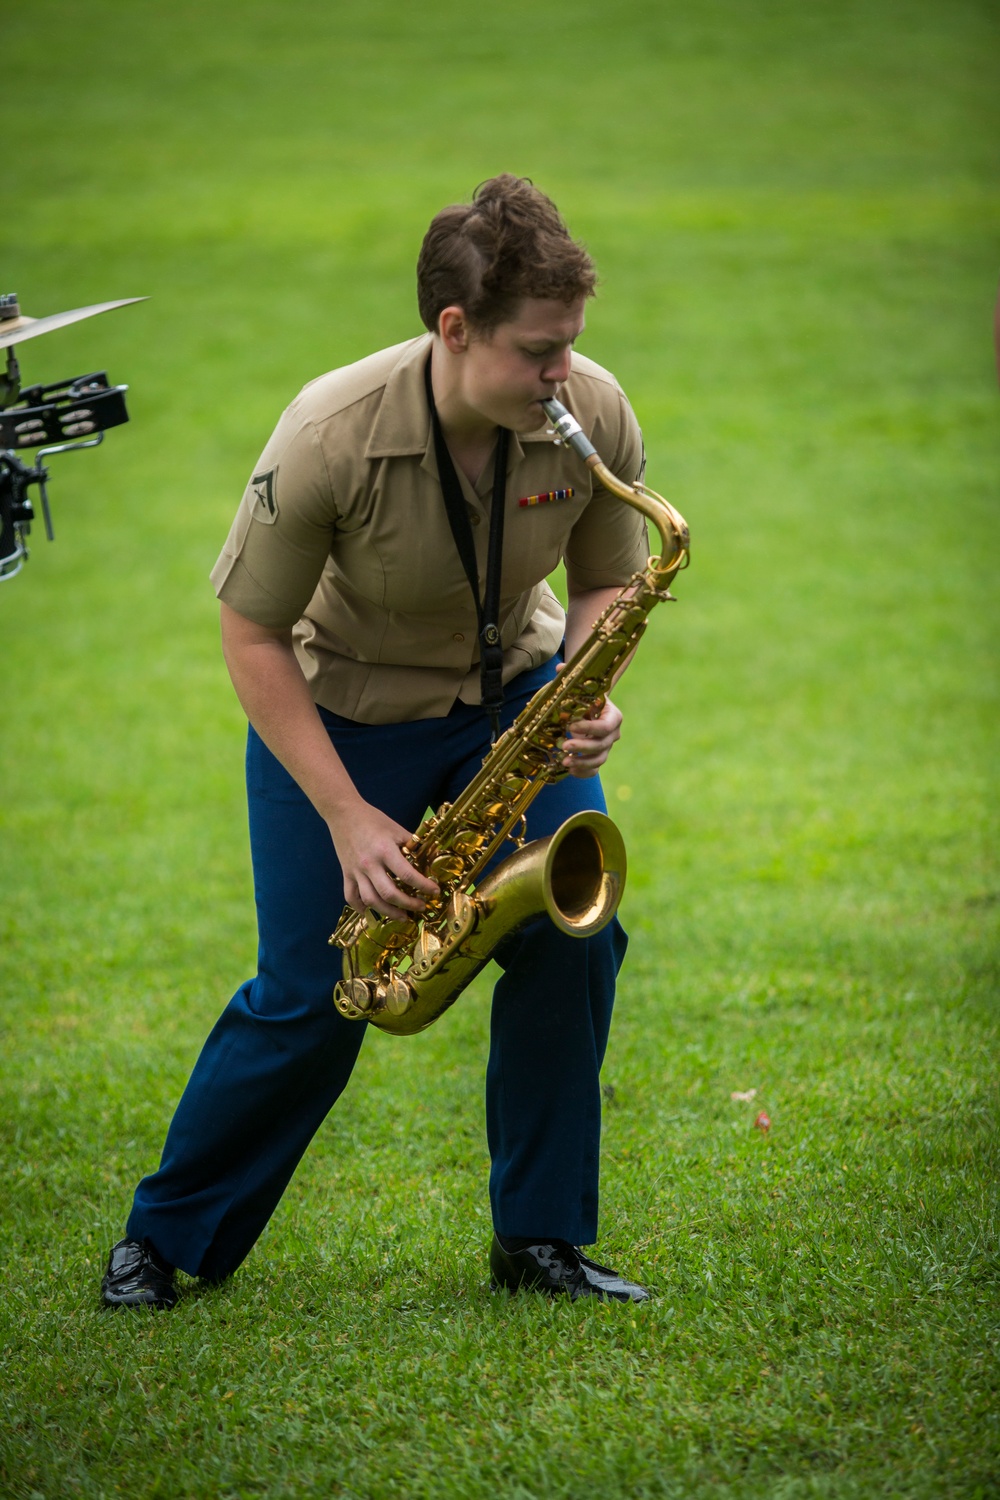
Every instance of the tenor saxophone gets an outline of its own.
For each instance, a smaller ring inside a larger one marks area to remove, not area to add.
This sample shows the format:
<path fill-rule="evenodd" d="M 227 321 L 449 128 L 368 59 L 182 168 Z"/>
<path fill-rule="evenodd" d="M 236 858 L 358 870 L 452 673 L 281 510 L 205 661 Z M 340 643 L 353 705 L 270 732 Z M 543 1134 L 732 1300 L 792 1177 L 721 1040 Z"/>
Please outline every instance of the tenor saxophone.
<path fill-rule="evenodd" d="M 339 1013 L 350 1019 L 365 1019 L 386 1032 L 404 1036 L 422 1031 L 441 1015 L 486 964 L 500 940 L 543 912 L 565 933 L 583 938 L 601 930 L 616 912 L 624 887 L 627 860 L 620 832 L 605 814 L 588 811 L 571 816 L 548 838 L 525 842 L 525 812 L 544 785 L 564 775 L 560 749 L 569 723 L 599 713 L 612 682 L 644 634 L 648 614 L 658 602 L 674 599 L 668 585 L 689 560 L 689 532 L 683 517 L 664 498 L 641 483 L 625 484 L 607 468 L 573 416 L 555 399 L 541 403 L 553 424 L 555 441 L 568 443 L 604 487 L 653 521 L 662 547 L 618 594 L 595 623 L 591 634 L 554 680 L 543 686 L 489 751 L 479 772 L 459 798 L 426 817 L 402 850 L 416 870 L 434 879 L 440 888 L 419 919 L 389 920 L 370 908 L 361 914 L 348 906 L 329 942 L 344 950 L 343 976 L 332 996 Z M 479 875 L 508 838 L 516 850 L 480 882 Z"/>

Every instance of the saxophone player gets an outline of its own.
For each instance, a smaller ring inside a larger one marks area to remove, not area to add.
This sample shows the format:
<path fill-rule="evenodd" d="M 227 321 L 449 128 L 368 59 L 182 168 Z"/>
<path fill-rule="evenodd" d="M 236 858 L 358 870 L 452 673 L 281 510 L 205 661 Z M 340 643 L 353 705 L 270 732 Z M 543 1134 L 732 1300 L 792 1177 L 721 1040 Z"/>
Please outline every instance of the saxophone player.
<path fill-rule="evenodd" d="M 427 807 L 451 800 L 471 781 L 491 743 L 539 688 L 587 636 L 599 614 L 647 558 L 643 519 L 606 492 L 568 450 L 553 445 L 540 402 L 560 395 L 620 480 L 631 485 L 643 468 L 642 436 L 624 394 L 610 373 L 573 351 L 597 277 L 587 251 L 571 237 L 553 203 L 527 180 L 504 174 L 479 186 L 471 203 L 446 207 L 432 220 L 418 258 L 418 307 L 427 332 L 311 382 L 285 411 L 252 474 L 212 577 L 220 601 L 224 658 L 248 720 L 247 783 L 259 944 L 258 971 L 236 990 L 206 1042 L 169 1127 L 159 1168 L 138 1183 L 124 1238 L 112 1249 L 101 1293 L 106 1306 L 172 1307 L 177 1299 L 174 1269 L 215 1282 L 235 1272 L 266 1225 L 310 1140 L 348 1082 L 368 1026 L 341 1017 L 330 1000 L 342 957 L 326 940 L 341 902 L 399 920 L 419 915 L 437 887 L 410 865 L 403 850 Z M 485 1086 L 494 1287 L 638 1302 L 649 1292 L 583 1253 L 597 1238 L 601 1090 L 599 1080 L 626 937 L 616 919 L 592 938 L 570 938 L 541 917 L 500 946 Z M 607 700 L 598 717 L 570 724 L 562 753 L 567 776 L 543 788 L 528 811 L 528 838 L 545 837 L 575 812 L 605 809 L 598 774 L 620 733 L 621 713 Z M 570 606 L 565 614 L 544 580 L 564 561 Z"/>

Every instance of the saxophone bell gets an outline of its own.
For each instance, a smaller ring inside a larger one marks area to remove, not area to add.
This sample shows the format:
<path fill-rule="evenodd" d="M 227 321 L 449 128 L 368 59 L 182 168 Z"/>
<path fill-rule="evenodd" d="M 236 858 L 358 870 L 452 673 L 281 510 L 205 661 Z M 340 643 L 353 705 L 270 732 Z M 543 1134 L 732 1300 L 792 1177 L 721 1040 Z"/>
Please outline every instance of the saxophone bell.
<path fill-rule="evenodd" d="M 469 894 L 452 896 L 445 938 L 426 949 L 406 970 L 374 986 L 362 979 L 343 980 L 334 993 L 338 1010 L 350 1019 L 366 1019 L 383 1031 L 397 1035 L 411 1035 L 423 1030 L 451 1005 L 491 958 L 498 943 L 538 916 L 547 915 L 558 929 L 575 938 L 595 935 L 614 917 L 624 891 L 627 863 L 624 841 L 614 822 L 600 811 L 584 811 L 571 816 L 552 835 L 528 843 L 504 860 Z"/>

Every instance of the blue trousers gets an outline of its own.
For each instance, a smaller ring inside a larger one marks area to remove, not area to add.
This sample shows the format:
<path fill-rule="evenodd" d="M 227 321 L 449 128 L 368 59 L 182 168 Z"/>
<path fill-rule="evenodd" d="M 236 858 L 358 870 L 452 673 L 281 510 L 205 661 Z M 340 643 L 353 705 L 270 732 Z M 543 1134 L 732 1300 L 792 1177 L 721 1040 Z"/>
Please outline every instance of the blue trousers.
<path fill-rule="evenodd" d="M 341 954 L 327 943 L 343 904 L 342 874 L 327 827 L 295 782 L 250 729 L 247 753 L 249 819 L 259 938 L 258 973 L 238 989 L 204 1045 L 168 1131 L 159 1170 L 139 1183 L 126 1230 L 130 1238 L 150 1240 L 162 1256 L 190 1274 L 219 1280 L 237 1269 L 264 1228 L 312 1137 L 348 1082 L 368 1026 L 339 1016 L 330 994 L 340 976 Z M 627 941 L 617 921 L 589 940 L 564 936 L 546 916 L 502 943 L 495 956 L 503 971 L 494 989 L 486 1083 L 487 1138 L 491 1156 L 490 1195 L 494 1226 L 502 1235 L 562 1238 L 578 1245 L 597 1237 L 601 1067 L 609 1031 L 615 982 Z M 483 709 L 458 703 L 446 717 L 392 725 L 366 726 L 320 710 L 329 733 L 361 796 L 412 830 L 428 808 L 457 797 L 478 770 L 489 743 Z M 540 792 L 528 814 L 528 838 L 544 837 L 579 809 L 605 809 L 599 780 L 566 778 Z M 507 689 L 505 725 L 555 670 L 553 661 L 516 679 Z M 380 1037 L 381 1046 L 406 1046 L 406 1041 Z"/>

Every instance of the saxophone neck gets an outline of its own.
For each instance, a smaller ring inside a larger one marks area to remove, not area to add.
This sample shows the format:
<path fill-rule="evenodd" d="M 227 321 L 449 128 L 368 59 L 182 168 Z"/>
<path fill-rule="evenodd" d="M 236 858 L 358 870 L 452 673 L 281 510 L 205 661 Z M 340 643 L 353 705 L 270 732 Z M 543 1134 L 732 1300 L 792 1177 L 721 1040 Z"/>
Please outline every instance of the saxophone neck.
<path fill-rule="evenodd" d="M 690 541 L 688 526 L 683 517 L 665 498 L 641 483 L 629 484 L 617 477 L 605 464 L 573 415 L 555 398 L 540 403 L 552 422 L 556 443 L 566 443 L 590 468 L 603 487 L 639 511 L 652 521 L 660 537 L 660 555 L 650 559 L 650 566 L 660 585 L 667 586 L 675 574 L 688 565 Z"/>
<path fill-rule="evenodd" d="M 650 559 L 649 566 L 660 586 L 668 585 L 674 576 L 689 564 L 690 536 L 688 526 L 682 515 L 661 495 L 641 483 L 630 485 L 619 479 L 595 453 L 586 462 L 603 487 L 639 511 L 653 522 L 660 539 L 660 553 Z"/>

